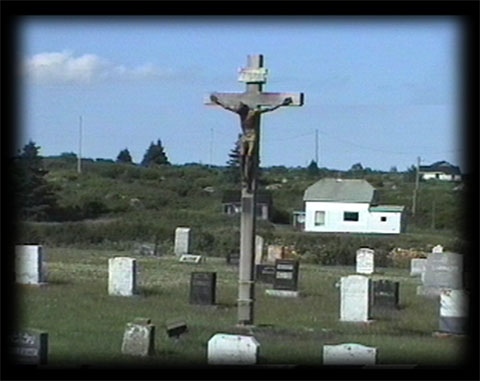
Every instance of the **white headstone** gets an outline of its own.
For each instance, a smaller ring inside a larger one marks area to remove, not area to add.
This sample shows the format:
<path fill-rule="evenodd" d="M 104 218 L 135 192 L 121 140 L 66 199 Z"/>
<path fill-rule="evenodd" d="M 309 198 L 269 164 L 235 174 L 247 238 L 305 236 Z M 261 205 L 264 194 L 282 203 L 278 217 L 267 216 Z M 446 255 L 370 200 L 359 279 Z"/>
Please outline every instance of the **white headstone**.
<path fill-rule="evenodd" d="M 323 365 L 376 365 L 377 348 L 351 343 L 346 344 L 332 345 L 323 345 Z"/>
<path fill-rule="evenodd" d="M 367 248 L 359 248 L 356 253 L 356 272 L 363 274 L 372 274 L 374 271 L 374 250 Z"/>
<path fill-rule="evenodd" d="M 443 253 L 443 246 L 441 245 L 437 245 L 432 248 L 432 253 Z"/>
<path fill-rule="evenodd" d="M 229 334 L 217 333 L 208 342 L 208 364 L 235 365 L 243 365 L 256 364 L 258 359 L 260 343 L 252 336 L 246 336 Z"/>
<path fill-rule="evenodd" d="M 264 240 L 262 236 L 256 235 L 255 240 L 255 264 L 262 264 L 262 260 L 263 252 Z"/>
<path fill-rule="evenodd" d="M 463 290 L 459 290 L 443 289 L 440 294 L 440 309 L 439 328 L 441 332 L 457 334 L 465 334 L 468 326 L 468 309 L 469 305 L 467 292 Z"/>
<path fill-rule="evenodd" d="M 426 263 L 427 259 L 425 258 L 413 258 L 410 263 L 411 267 L 410 274 L 410 276 L 422 276 L 422 275 L 425 271 Z"/>
<path fill-rule="evenodd" d="M 191 229 L 183 227 L 177 227 L 175 231 L 175 244 L 174 251 L 176 256 L 181 256 L 181 255 L 190 253 L 191 249 Z"/>
<path fill-rule="evenodd" d="M 45 254 L 42 246 L 36 245 L 17 245 L 15 248 L 15 278 L 17 283 L 22 284 L 27 284 L 38 285 L 46 282 L 46 274 L 44 260 L 45 262 Z"/>
<path fill-rule="evenodd" d="M 108 284 L 108 291 L 109 295 L 127 296 L 131 296 L 135 294 L 137 289 L 136 262 L 135 258 L 123 257 L 117 257 L 113 258 L 110 258 L 108 262 L 109 269 Z"/>
<path fill-rule="evenodd" d="M 203 257 L 200 255 L 184 254 L 180 256 L 179 261 L 179 262 L 186 263 L 191 263 L 198 264 L 204 261 L 204 257 Z"/>
<path fill-rule="evenodd" d="M 341 277 L 340 288 L 341 295 L 340 312 L 340 320 L 347 322 L 367 322 L 370 317 L 372 302 L 372 284 L 370 279 L 361 275 L 351 275 L 346 277 Z"/>
<path fill-rule="evenodd" d="M 154 340 L 155 326 L 151 324 L 149 319 L 136 319 L 136 321 L 127 324 L 122 343 L 121 352 L 124 354 L 135 356 L 143 356 L 141 357 L 152 355 L 154 351 Z M 145 320 L 142 322 L 139 320 Z"/>

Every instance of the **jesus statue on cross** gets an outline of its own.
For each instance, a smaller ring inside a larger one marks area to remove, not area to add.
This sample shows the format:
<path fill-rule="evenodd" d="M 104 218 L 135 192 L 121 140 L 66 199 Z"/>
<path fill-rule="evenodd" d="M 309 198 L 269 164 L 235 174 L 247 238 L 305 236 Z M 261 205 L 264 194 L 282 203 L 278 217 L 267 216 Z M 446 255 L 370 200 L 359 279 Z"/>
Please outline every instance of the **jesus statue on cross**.
<path fill-rule="evenodd" d="M 241 169 L 242 181 L 247 190 L 251 192 L 251 187 L 253 179 L 253 159 L 258 140 L 258 130 L 260 115 L 264 113 L 273 111 L 282 106 L 288 106 L 294 101 L 289 97 L 285 98 L 283 102 L 274 106 L 261 109 L 262 108 L 252 108 L 240 101 L 237 106 L 231 106 L 221 102 L 216 95 L 211 95 L 210 98 L 211 101 L 227 110 L 237 113 L 240 117 L 242 133 L 240 144 Z"/>

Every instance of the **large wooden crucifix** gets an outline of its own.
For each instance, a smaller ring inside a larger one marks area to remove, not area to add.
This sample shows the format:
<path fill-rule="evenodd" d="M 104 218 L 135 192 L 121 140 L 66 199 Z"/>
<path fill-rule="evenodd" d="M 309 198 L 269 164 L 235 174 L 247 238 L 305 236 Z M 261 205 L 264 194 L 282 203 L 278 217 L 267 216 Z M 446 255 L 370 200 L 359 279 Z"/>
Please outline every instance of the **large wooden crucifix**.
<path fill-rule="evenodd" d="M 241 179 L 242 177 L 241 210 L 240 253 L 239 270 L 239 287 L 237 303 L 238 309 L 238 324 L 244 326 L 254 324 L 254 263 L 256 203 L 257 173 L 259 158 L 260 118 L 261 114 L 272 111 L 283 106 L 303 106 L 304 93 L 276 93 L 262 92 L 262 87 L 266 82 L 267 71 L 263 66 L 263 55 L 248 55 L 248 66 L 240 71 L 239 81 L 246 83 L 246 93 L 212 93 L 204 103 L 208 105 L 218 105 L 227 110 L 237 113 L 240 118 L 242 133 L 240 144 Z"/>

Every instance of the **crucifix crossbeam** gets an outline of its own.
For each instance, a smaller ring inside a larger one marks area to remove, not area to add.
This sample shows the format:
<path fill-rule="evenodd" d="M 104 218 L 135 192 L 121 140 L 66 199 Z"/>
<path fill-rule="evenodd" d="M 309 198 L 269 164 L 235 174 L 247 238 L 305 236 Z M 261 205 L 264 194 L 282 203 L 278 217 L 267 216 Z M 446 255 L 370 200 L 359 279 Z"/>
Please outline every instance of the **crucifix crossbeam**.
<path fill-rule="evenodd" d="M 242 326 L 253 325 L 254 287 L 254 267 L 255 223 L 257 176 L 259 157 L 260 119 L 261 114 L 275 110 L 280 107 L 289 106 L 302 106 L 304 101 L 303 93 L 274 93 L 262 92 L 262 86 L 266 81 L 267 71 L 263 66 L 263 55 L 249 55 L 248 60 L 248 66 L 240 71 L 240 81 L 245 82 L 247 87 L 245 93 L 226 93 L 216 92 L 209 94 L 203 102 L 207 105 L 218 105 L 229 111 L 239 114 L 242 130 L 240 155 L 242 182 L 240 248 L 238 306 L 238 324 Z"/>

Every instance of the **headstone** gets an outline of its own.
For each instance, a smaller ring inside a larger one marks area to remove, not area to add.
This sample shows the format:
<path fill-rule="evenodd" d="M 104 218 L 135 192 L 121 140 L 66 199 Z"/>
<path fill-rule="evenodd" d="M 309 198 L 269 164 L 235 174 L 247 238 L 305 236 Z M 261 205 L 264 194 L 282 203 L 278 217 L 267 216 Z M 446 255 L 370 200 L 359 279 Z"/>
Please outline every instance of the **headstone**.
<path fill-rule="evenodd" d="M 463 285 L 463 255 L 460 254 L 444 252 L 445 253 L 434 253 L 428 254 L 425 271 L 422 279 L 423 285 L 417 288 L 417 294 L 429 297 L 439 297 L 442 289 L 462 289 Z"/>
<path fill-rule="evenodd" d="M 213 305 L 215 304 L 216 290 L 216 272 L 191 272 L 190 291 L 190 298 L 189 300 L 190 304 Z"/>
<path fill-rule="evenodd" d="M 410 276 L 421 276 L 422 273 L 424 273 L 427 259 L 421 258 L 413 258 L 410 263 L 411 267 L 410 272 Z"/>
<path fill-rule="evenodd" d="M 45 258 L 43 247 L 39 245 L 17 245 L 15 248 L 15 279 L 18 284 L 41 285 L 42 283 L 46 283 Z"/>
<path fill-rule="evenodd" d="M 133 322 L 127 323 L 122 343 L 121 352 L 124 354 L 135 356 L 141 356 L 143 357 L 153 355 L 154 351 L 154 344 L 155 326 L 151 324 L 150 319 L 142 318 L 136 318 Z"/>
<path fill-rule="evenodd" d="M 227 264 L 232 265 L 238 266 L 239 264 L 240 258 L 240 254 L 238 253 L 229 253 L 231 254 L 227 254 L 226 260 Z"/>
<path fill-rule="evenodd" d="M 43 365 L 47 364 L 48 358 L 48 333 L 40 330 L 32 329 L 28 329 L 23 331 L 13 333 L 10 337 L 9 350 L 12 356 L 13 361 L 17 364 L 36 365 Z"/>
<path fill-rule="evenodd" d="M 274 264 L 277 259 L 283 259 L 283 246 L 281 245 L 268 245 L 267 250 L 267 263 Z"/>
<path fill-rule="evenodd" d="M 370 318 L 372 299 L 372 284 L 370 279 L 361 275 L 349 275 L 351 276 L 342 277 L 340 285 L 341 298 L 340 309 L 340 320 L 346 322 L 368 322 Z"/>
<path fill-rule="evenodd" d="M 468 326 L 468 295 L 466 291 L 462 290 L 453 290 L 445 289 L 441 291 L 440 298 L 440 308 L 439 331 L 443 333 L 458 334 L 466 334 Z"/>
<path fill-rule="evenodd" d="M 275 265 L 275 274 L 274 278 L 273 287 L 276 290 L 282 290 L 297 291 L 298 287 L 299 262 L 294 260 L 288 260 L 276 260 Z"/>
<path fill-rule="evenodd" d="M 108 282 L 108 291 L 109 295 L 124 296 L 131 296 L 137 293 L 137 288 L 136 260 L 134 258 L 124 257 L 117 257 L 113 258 L 110 258 L 108 262 L 109 271 Z"/>
<path fill-rule="evenodd" d="M 260 345 L 256 339 L 252 336 L 247 336 L 219 333 L 213 336 L 208 342 L 207 357 L 208 355 L 208 364 L 217 365 L 252 365 L 257 363 Z"/>
<path fill-rule="evenodd" d="M 323 345 L 323 365 L 375 365 L 377 354 L 377 348 L 365 346 L 360 344 L 348 343 L 349 344 L 329 345 Z"/>
<path fill-rule="evenodd" d="M 273 284 L 275 275 L 275 267 L 274 265 L 264 264 L 257 264 L 255 267 L 255 278 L 257 282 L 261 282 L 266 283 Z"/>
<path fill-rule="evenodd" d="M 191 252 L 191 229 L 184 227 L 177 227 L 175 231 L 175 244 L 174 251 L 176 256 L 180 256 L 184 254 L 187 254 Z"/>
<path fill-rule="evenodd" d="M 372 274 L 374 271 L 374 250 L 367 248 L 359 248 L 356 253 L 356 272 L 362 274 Z"/>
<path fill-rule="evenodd" d="M 377 281 L 373 281 L 373 301 L 372 314 L 380 313 L 384 312 L 398 309 L 399 299 L 399 282 L 395 282 L 388 280 L 379 280 Z"/>
<path fill-rule="evenodd" d="M 155 256 L 156 254 L 155 245 L 147 244 L 137 244 L 136 246 L 135 244 L 134 252 L 133 250 L 134 255 L 147 256 Z"/>
<path fill-rule="evenodd" d="M 443 246 L 441 245 L 437 245 L 432 248 L 432 253 L 443 253 Z"/>
<path fill-rule="evenodd" d="M 204 259 L 201 255 L 184 254 L 180 256 L 179 261 L 179 262 L 184 263 L 191 263 L 198 264 L 205 260 Z"/>
<path fill-rule="evenodd" d="M 257 265 L 262 263 L 264 240 L 262 236 L 256 235 L 255 240 L 255 264 Z"/>

